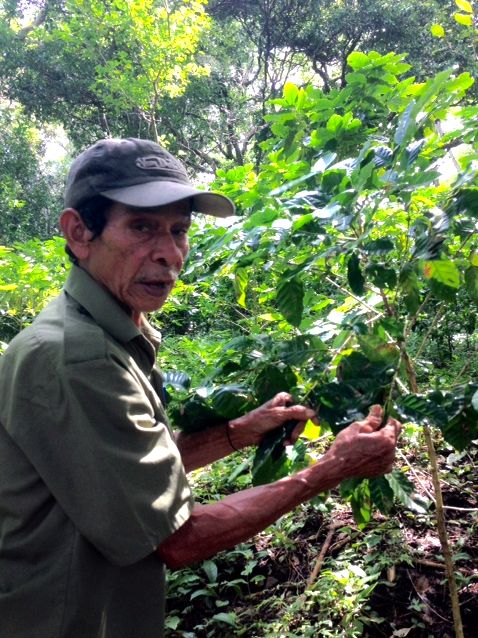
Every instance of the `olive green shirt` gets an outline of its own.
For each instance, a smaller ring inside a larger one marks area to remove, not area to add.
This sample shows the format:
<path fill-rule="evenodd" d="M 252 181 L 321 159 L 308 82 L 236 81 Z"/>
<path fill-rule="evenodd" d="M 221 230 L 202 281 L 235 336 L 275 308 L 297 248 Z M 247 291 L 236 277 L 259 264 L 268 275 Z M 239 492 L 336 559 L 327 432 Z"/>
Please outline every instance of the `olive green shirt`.
<path fill-rule="evenodd" d="M 187 520 L 192 508 L 192 498 L 179 453 L 170 433 L 161 400 L 161 376 L 155 365 L 155 341 L 159 337 L 146 322 L 141 332 L 117 302 L 84 271 L 74 265 L 63 292 L 37 318 L 33 324 L 14 338 L 0 361 L 0 638 L 159 638 L 163 635 L 164 613 L 164 566 L 153 552 L 157 546 Z"/>

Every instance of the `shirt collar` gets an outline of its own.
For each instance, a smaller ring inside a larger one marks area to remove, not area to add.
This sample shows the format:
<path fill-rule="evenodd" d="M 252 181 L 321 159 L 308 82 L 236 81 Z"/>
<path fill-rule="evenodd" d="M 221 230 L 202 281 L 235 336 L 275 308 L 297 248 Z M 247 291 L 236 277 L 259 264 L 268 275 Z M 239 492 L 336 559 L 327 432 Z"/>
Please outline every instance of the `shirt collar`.
<path fill-rule="evenodd" d="M 142 320 L 142 325 L 139 329 L 132 319 L 113 296 L 93 278 L 88 272 L 73 264 L 64 287 L 65 291 L 79 303 L 93 318 L 99 326 L 116 339 L 125 343 L 137 337 L 146 338 L 156 350 L 159 346 L 161 335 L 149 324 L 143 315 Z"/>

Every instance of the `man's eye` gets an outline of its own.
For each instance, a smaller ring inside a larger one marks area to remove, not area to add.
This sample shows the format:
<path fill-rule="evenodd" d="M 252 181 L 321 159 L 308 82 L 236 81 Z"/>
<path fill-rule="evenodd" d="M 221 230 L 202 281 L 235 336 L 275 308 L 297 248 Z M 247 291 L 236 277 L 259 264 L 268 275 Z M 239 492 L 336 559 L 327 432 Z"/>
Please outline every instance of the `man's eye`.
<path fill-rule="evenodd" d="M 149 232 L 151 229 L 150 225 L 146 223 L 139 222 L 132 225 L 133 229 L 134 230 L 143 233 Z"/>

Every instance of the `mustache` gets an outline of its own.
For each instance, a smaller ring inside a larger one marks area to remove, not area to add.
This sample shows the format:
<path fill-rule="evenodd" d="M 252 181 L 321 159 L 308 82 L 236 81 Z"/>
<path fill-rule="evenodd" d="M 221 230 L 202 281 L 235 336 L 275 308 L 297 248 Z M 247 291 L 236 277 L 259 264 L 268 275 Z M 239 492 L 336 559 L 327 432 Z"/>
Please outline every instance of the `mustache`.
<path fill-rule="evenodd" d="M 153 283 L 151 282 L 160 283 L 175 283 L 179 277 L 180 273 L 178 270 L 171 268 L 167 269 L 163 269 L 159 272 L 151 273 L 147 273 L 140 275 L 137 281 L 140 283 Z"/>

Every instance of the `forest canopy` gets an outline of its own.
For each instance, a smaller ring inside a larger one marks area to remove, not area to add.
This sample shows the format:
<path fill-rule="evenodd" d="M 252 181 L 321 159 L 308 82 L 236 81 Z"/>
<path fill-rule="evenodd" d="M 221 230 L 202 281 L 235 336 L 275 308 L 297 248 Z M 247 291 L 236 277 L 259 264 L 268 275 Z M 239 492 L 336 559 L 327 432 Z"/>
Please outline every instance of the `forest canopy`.
<path fill-rule="evenodd" d="M 405 423 L 405 454 L 396 470 L 383 478 L 344 482 L 332 506 L 328 495 L 313 505 L 326 522 L 345 503 L 361 531 L 396 517 L 394 548 L 379 536 L 386 556 L 406 544 L 408 525 L 435 531 L 440 543 L 438 559 L 447 577 L 446 625 L 436 625 L 422 599 L 397 618 L 381 618 L 368 607 L 373 588 L 383 582 L 383 565 L 360 564 L 360 572 L 349 571 L 346 581 L 356 587 L 351 610 L 341 607 L 325 612 L 334 567 L 304 595 L 294 636 L 374 636 L 383 635 L 444 636 L 451 621 L 458 637 L 473 624 L 469 592 L 478 586 L 477 570 L 459 570 L 460 551 L 476 561 L 476 498 L 467 487 L 477 475 L 478 393 L 476 354 L 476 305 L 478 301 L 478 207 L 477 19 L 475 5 L 465 0 L 390 1 L 226 0 L 0 0 L 0 341 L 3 347 L 60 290 L 68 263 L 57 227 L 65 172 L 72 155 L 99 138 L 129 136 L 156 139 L 184 161 L 194 181 L 230 196 L 237 205 L 237 216 L 224 225 L 198 217 L 193 224 L 190 255 L 181 281 L 166 306 L 153 319 L 165 336 L 159 362 L 165 371 L 171 421 L 188 432 L 237 416 L 284 390 L 317 409 L 321 428 L 309 427 L 293 449 L 284 450 L 279 439 L 225 470 L 229 479 L 208 478 L 220 492 L 235 484 L 263 483 L 291 473 L 318 458 L 326 441 L 378 402 Z M 177 636 L 278 635 L 285 629 L 271 611 L 270 634 L 245 613 L 221 611 L 217 565 L 204 565 L 206 584 L 189 572 L 171 578 L 172 599 L 195 591 L 208 621 L 183 620 L 171 610 L 168 630 Z M 441 483 L 451 455 L 469 469 L 448 479 L 466 494 L 461 536 L 449 539 Z M 257 547 L 239 558 L 249 566 L 236 588 L 238 596 L 254 590 L 251 574 L 262 584 Z M 424 471 L 430 488 L 423 492 L 415 479 Z M 415 564 L 411 549 L 403 561 Z M 234 559 L 224 557 L 225 570 Z"/>

